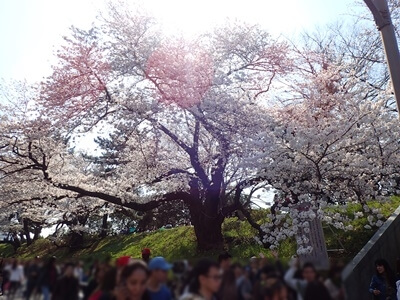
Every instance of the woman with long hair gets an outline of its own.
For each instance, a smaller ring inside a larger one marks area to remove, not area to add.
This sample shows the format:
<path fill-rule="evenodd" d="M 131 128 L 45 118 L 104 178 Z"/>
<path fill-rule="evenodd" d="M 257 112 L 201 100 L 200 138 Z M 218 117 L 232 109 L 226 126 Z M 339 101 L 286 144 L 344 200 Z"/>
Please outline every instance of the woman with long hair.
<path fill-rule="evenodd" d="M 377 259 L 375 262 L 376 274 L 373 275 L 370 286 L 369 291 L 373 296 L 374 294 L 374 299 L 381 300 L 396 300 L 396 281 L 394 273 L 390 267 L 387 261 L 383 259 Z"/>

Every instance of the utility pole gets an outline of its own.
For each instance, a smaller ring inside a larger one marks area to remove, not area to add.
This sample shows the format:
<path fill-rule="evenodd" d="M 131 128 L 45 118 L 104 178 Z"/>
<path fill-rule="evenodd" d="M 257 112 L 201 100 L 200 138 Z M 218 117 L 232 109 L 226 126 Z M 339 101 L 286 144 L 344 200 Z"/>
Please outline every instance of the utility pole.
<path fill-rule="evenodd" d="M 393 24 L 392 23 L 390 13 L 387 2 L 387 0 L 364 0 L 364 1 L 372 13 L 377 27 L 380 32 L 383 43 L 390 74 L 397 106 L 398 112 L 400 118 L 400 56 L 397 42 Z"/>

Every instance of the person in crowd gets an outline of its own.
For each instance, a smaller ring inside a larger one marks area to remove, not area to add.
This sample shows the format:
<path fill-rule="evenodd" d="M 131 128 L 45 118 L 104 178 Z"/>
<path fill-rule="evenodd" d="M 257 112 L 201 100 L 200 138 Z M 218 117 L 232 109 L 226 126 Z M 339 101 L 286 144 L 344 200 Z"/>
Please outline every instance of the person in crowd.
<path fill-rule="evenodd" d="M 259 265 L 259 260 L 256 256 L 252 256 L 250 259 L 249 263 L 250 273 L 249 278 L 253 286 L 255 284 L 258 279 Z"/>
<path fill-rule="evenodd" d="M 79 281 L 76 277 L 74 273 L 75 265 L 72 263 L 67 263 L 64 268 L 63 276 L 57 280 L 52 290 L 52 295 L 51 300 L 79 300 Z"/>
<path fill-rule="evenodd" d="M 142 260 L 144 261 L 148 264 L 150 260 L 151 254 L 151 250 L 148 248 L 144 248 L 144 250 L 143 248 L 141 252 Z"/>
<path fill-rule="evenodd" d="M 302 278 L 299 279 L 295 277 L 298 267 L 299 262 L 298 258 L 292 259 L 291 266 L 285 274 L 284 279 L 287 285 L 291 288 L 296 291 L 297 295 L 297 300 L 304 300 L 304 296 L 306 291 L 307 285 L 314 281 L 315 285 L 320 284 L 319 289 L 324 290 L 329 294 L 326 289 L 322 282 L 319 281 L 318 274 L 313 264 L 311 263 L 305 263 L 301 270 L 301 274 Z"/>
<path fill-rule="evenodd" d="M 268 264 L 263 266 L 259 272 L 258 277 L 258 279 L 253 286 L 253 298 L 256 299 L 263 299 L 265 295 L 264 288 L 270 286 L 278 280 L 279 278 L 281 282 L 282 281 L 279 277 L 275 267 L 270 264 Z"/>
<path fill-rule="evenodd" d="M 222 271 L 225 272 L 229 270 L 230 270 L 231 265 L 232 261 L 232 256 L 227 252 L 223 252 L 225 253 L 221 253 L 218 257 L 218 262 Z"/>
<path fill-rule="evenodd" d="M 218 293 L 218 297 L 216 297 L 220 300 L 238 300 L 239 295 L 236 283 L 236 279 L 234 271 L 232 268 L 228 268 L 230 269 L 224 271 L 222 277 L 222 281 L 220 289 Z"/>
<path fill-rule="evenodd" d="M 132 257 L 130 256 L 121 256 L 116 260 L 117 274 L 117 283 L 119 282 L 119 278 L 121 273 L 125 266 L 127 266 L 132 261 Z"/>
<path fill-rule="evenodd" d="M 1 256 L 0 261 L 0 296 L 4 295 L 3 294 L 3 268 L 4 260 Z"/>
<path fill-rule="evenodd" d="M 181 294 L 183 294 L 185 288 L 188 284 L 189 275 L 191 270 L 191 266 L 188 260 L 180 260 L 182 261 L 178 261 L 174 262 L 172 269 L 173 275 L 172 280 L 169 281 L 169 287 L 172 293 L 172 295 L 173 299 L 177 299 L 179 298 Z"/>
<path fill-rule="evenodd" d="M 78 279 L 79 283 L 80 286 L 83 287 L 87 285 L 87 282 L 88 278 L 87 273 L 85 273 L 83 261 L 79 261 L 75 266 L 74 271 L 74 276 Z"/>
<path fill-rule="evenodd" d="M 222 280 L 222 276 L 220 268 L 218 263 L 214 261 L 206 259 L 201 259 L 197 264 L 192 271 L 191 282 L 189 286 L 189 292 L 185 293 L 181 296 L 180 300 L 215 300 L 217 292 L 220 290 Z"/>
<path fill-rule="evenodd" d="M 400 258 L 397 258 L 396 263 L 396 282 L 397 296 L 397 300 L 400 300 Z"/>
<path fill-rule="evenodd" d="M 136 261 L 124 267 L 121 273 L 120 280 L 114 290 L 114 294 L 112 299 L 119 300 L 150 300 L 149 292 L 148 294 L 146 284 L 150 274 L 148 269 L 145 263 L 141 261 Z M 104 298 L 99 298 L 102 300 Z"/>
<path fill-rule="evenodd" d="M 9 287 L 10 281 L 9 283 L 10 270 L 11 266 L 8 260 L 6 259 L 5 258 L 2 262 L 2 267 L 1 274 L 2 280 L 1 285 L 1 289 L 2 295 L 6 293 Z"/>
<path fill-rule="evenodd" d="M 83 291 L 84 297 L 83 295 L 83 300 L 88 300 L 91 295 L 96 291 L 99 290 L 101 284 L 106 273 L 110 268 L 110 266 L 106 263 L 97 263 L 97 265 L 94 272 L 93 277 L 88 283 L 89 284 L 85 287 L 84 287 Z"/>
<path fill-rule="evenodd" d="M 266 280 L 264 285 L 261 290 L 260 296 L 258 298 L 254 298 L 254 300 L 290 300 L 287 288 L 283 282 L 278 277 L 274 275 Z"/>
<path fill-rule="evenodd" d="M 236 280 L 236 287 L 238 294 L 238 299 L 241 300 L 250 300 L 252 297 L 252 284 L 249 277 L 250 277 L 250 268 L 244 268 L 238 263 L 232 264 L 232 268 L 234 272 Z"/>
<path fill-rule="evenodd" d="M 95 289 L 91 295 L 90 294 L 89 300 L 107 300 L 112 299 L 113 295 L 113 292 L 116 287 L 117 283 L 117 268 L 113 267 L 109 267 L 104 270 L 104 276 L 99 275 L 99 284 L 98 288 Z"/>
<path fill-rule="evenodd" d="M 40 257 L 36 256 L 34 260 L 29 263 L 26 269 L 26 279 L 27 277 L 26 289 L 25 294 L 26 300 L 29 300 L 31 296 L 36 289 L 37 281 L 39 276 L 40 268 Z"/>
<path fill-rule="evenodd" d="M 219 299 L 229 299 L 236 300 L 238 295 L 236 287 L 236 281 L 234 272 L 231 268 L 232 262 L 232 256 L 227 252 L 223 252 L 218 257 L 218 261 L 222 274 L 222 281 L 218 295 L 217 295 Z"/>
<path fill-rule="evenodd" d="M 13 263 L 12 264 L 10 269 L 9 267 L 9 278 L 10 284 L 8 296 L 8 299 L 14 299 L 16 294 L 20 288 L 24 280 L 24 273 L 23 266 L 19 264 L 17 259 L 14 259 Z"/>
<path fill-rule="evenodd" d="M 328 291 L 332 300 L 344 300 L 345 298 L 344 288 L 342 284 L 341 275 L 343 268 L 341 265 L 333 265 L 330 269 L 328 277 L 324 282 L 324 284 Z"/>
<path fill-rule="evenodd" d="M 122 270 L 123 268 L 124 267 L 130 263 L 132 259 L 131 256 L 123 256 L 119 257 L 116 261 L 116 266 L 117 268 Z"/>
<path fill-rule="evenodd" d="M 56 265 L 56 259 L 53 255 L 48 261 L 41 269 L 39 275 L 37 286 L 39 287 L 41 291 L 43 296 L 43 300 L 50 300 L 52 286 L 53 288 L 58 278 L 58 271 Z"/>
<path fill-rule="evenodd" d="M 308 283 L 305 290 L 304 295 L 304 300 L 332 300 L 332 299 L 327 289 L 323 283 L 318 280 L 314 280 L 314 281 Z"/>
<path fill-rule="evenodd" d="M 147 290 L 149 294 L 151 300 L 172 300 L 172 295 L 170 291 L 166 285 L 167 280 L 168 272 L 173 266 L 167 262 L 164 257 L 158 256 L 151 259 L 148 265 L 150 272 L 150 276 L 147 285 Z"/>
<path fill-rule="evenodd" d="M 394 273 L 391 269 L 387 261 L 383 259 L 377 259 L 375 262 L 376 273 L 373 276 L 370 284 L 369 291 L 374 297 L 375 299 L 380 300 L 396 300 L 397 296 L 396 295 L 396 281 Z"/>

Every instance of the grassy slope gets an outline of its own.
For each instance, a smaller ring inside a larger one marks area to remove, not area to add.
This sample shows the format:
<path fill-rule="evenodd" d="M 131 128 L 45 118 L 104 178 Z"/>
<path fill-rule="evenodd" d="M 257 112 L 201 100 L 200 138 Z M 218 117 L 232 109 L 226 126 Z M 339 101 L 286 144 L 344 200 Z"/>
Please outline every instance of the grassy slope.
<path fill-rule="evenodd" d="M 193 227 L 187 226 L 157 232 L 125 235 L 110 237 L 89 243 L 85 249 L 70 253 L 67 248 L 56 249 L 46 238 L 39 240 L 29 247 L 24 246 L 19 249 L 16 256 L 22 258 L 30 258 L 36 255 L 47 256 L 54 255 L 61 258 L 91 260 L 95 259 L 114 258 L 124 255 L 130 255 L 134 257 L 139 257 L 142 248 L 147 247 L 151 249 L 154 256 L 161 255 L 172 261 L 185 258 L 191 260 L 201 256 L 217 257 L 217 252 L 197 253 L 196 248 L 196 242 Z M 330 252 L 330 256 L 337 257 L 349 261 L 375 233 L 376 229 L 366 230 L 363 226 L 367 224 L 366 216 L 351 223 L 356 231 L 343 231 L 324 226 L 325 237 L 328 250 L 344 248 L 344 252 Z M 261 247 L 253 239 L 255 232 L 248 223 L 239 221 L 235 218 L 230 218 L 225 221 L 223 228 L 224 237 L 230 253 L 239 260 L 244 260 L 261 252 L 269 256 L 269 251 Z M 380 207 L 387 218 L 400 204 L 400 197 L 394 197 L 385 204 L 375 202 L 371 203 L 370 207 Z M 296 245 L 291 239 L 282 243 L 279 250 L 280 256 L 287 259 L 295 253 Z M 0 252 L 5 256 L 12 256 L 12 247 L 0 243 Z M 361 208 L 357 205 L 350 205 L 346 210 L 350 216 Z"/>

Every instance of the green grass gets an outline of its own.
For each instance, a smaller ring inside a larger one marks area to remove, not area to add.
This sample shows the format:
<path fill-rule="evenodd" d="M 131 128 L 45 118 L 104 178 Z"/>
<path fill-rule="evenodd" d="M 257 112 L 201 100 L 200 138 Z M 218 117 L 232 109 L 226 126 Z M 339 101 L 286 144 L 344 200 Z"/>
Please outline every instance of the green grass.
<path fill-rule="evenodd" d="M 339 230 L 325 225 L 324 232 L 327 248 L 328 249 L 337 249 L 344 248 L 344 253 L 336 252 L 338 253 L 332 252 L 330 256 L 337 257 L 343 257 L 348 260 L 355 256 L 367 242 L 375 233 L 378 229 L 376 227 L 369 229 L 365 229 L 364 226 L 368 224 L 366 217 L 368 214 L 364 213 L 364 217 L 348 222 L 353 226 L 354 230 L 348 231 Z M 386 219 L 400 206 L 400 196 L 395 196 L 384 202 L 380 201 L 371 201 L 367 204 L 371 209 L 375 208 L 379 208 Z M 355 214 L 353 213 L 361 210 L 361 204 L 349 204 L 346 208 L 347 215 L 352 218 Z"/>
<path fill-rule="evenodd" d="M 4 243 L 0 244 L 0 257 L 10 257 L 14 255 L 14 250 L 12 246 L 8 244 L 2 244 Z"/>
<path fill-rule="evenodd" d="M 87 239 L 84 248 L 71 253 L 68 248 L 56 248 L 48 239 L 40 239 L 28 247 L 25 245 L 18 249 L 17 253 L 13 255 L 13 249 L 8 245 L 0 243 L 0 252 L 5 256 L 16 256 L 23 259 L 28 259 L 38 255 L 45 257 L 54 255 L 62 259 L 93 261 L 95 259 L 103 260 L 108 258 L 113 259 L 125 255 L 139 258 L 143 247 L 151 248 L 153 256 L 162 255 L 172 262 L 184 258 L 192 261 L 201 256 L 215 257 L 219 254 L 215 252 L 207 252 L 199 253 L 196 248 L 196 241 L 193 226 L 183 226 L 177 228 L 149 233 L 145 233 L 108 237 L 101 240 Z M 363 227 L 368 223 L 365 216 L 349 223 L 354 227 L 354 231 L 343 231 L 324 225 L 325 238 L 328 250 L 344 248 L 344 252 L 329 252 L 331 257 L 338 257 L 347 262 L 354 257 L 377 230 L 377 228 L 368 230 Z M 222 228 L 227 250 L 231 253 L 236 260 L 245 261 L 250 257 L 262 253 L 268 257 L 272 257 L 269 251 L 256 243 L 254 239 L 256 232 L 248 223 L 233 217 L 225 220 Z M 393 197 L 385 203 L 373 201 L 368 204 L 372 208 L 379 208 L 387 219 L 400 204 L 400 197 Z M 286 261 L 296 252 L 296 244 L 292 238 L 282 242 L 278 250 L 281 258 Z M 346 207 L 346 213 L 350 216 L 360 209 L 360 205 L 352 204 Z M 256 215 L 257 221 L 262 222 L 263 215 L 259 210 Z M 332 211 L 344 209 L 335 206 Z"/>

